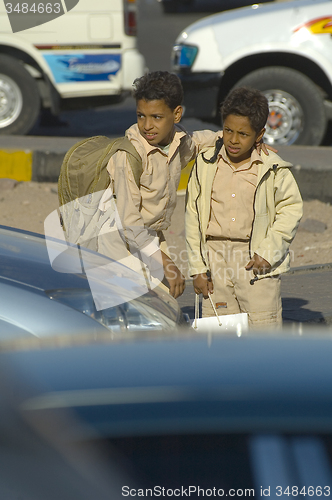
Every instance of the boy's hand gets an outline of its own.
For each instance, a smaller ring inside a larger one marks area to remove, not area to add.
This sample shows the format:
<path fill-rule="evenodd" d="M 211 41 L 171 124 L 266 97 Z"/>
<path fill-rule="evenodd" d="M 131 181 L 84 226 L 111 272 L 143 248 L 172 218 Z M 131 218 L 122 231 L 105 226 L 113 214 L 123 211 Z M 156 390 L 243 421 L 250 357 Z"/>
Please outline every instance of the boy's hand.
<path fill-rule="evenodd" d="M 254 256 L 248 263 L 245 267 L 246 270 L 252 270 L 255 276 L 259 274 L 264 274 L 269 271 L 271 267 L 270 263 L 263 258 L 256 254 L 254 254 Z"/>
<path fill-rule="evenodd" d="M 170 286 L 169 294 L 176 298 L 183 294 L 185 287 L 185 279 L 181 272 L 172 260 L 163 252 L 161 252 L 164 271 L 165 276 Z"/>
<path fill-rule="evenodd" d="M 269 150 L 274 151 L 272 152 L 277 153 L 278 150 L 272 147 L 267 145 L 261 140 L 260 142 L 256 143 L 255 147 L 256 147 L 258 153 L 260 154 L 262 150 L 266 155 L 269 155 Z"/>
<path fill-rule="evenodd" d="M 208 293 L 213 293 L 213 283 L 211 277 L 208 277 L 206 273 L 202 273 L 193 276 L 193 282 L 194 290 L 196 294 L 201 294 L 202 292 L 204 299 L 208 298 Z"/>

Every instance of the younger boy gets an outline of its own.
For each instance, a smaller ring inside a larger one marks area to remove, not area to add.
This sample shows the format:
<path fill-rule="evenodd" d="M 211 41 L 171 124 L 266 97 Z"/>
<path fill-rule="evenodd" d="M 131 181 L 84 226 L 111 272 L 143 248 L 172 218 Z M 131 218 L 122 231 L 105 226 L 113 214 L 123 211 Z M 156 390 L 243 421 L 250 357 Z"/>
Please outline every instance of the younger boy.
<path fill-rule="evenodd" d="M 289 169 L 290 165 L 274 153 L 258 155 L 255 146 L 263 137 L 269 112 L 267 98 L 258 90 L 241 87 L 234 90 L 228 95 L 222 107 L 223 131 L 223 146 L 217 140 L 217 147 L 207 149 L 198 156 L 188 184 L 186 214 L 186 239 L 190 272 L 196 294 L 203 294 L 203 317 L 214 315 L 209 299 L 209 293 L 213 293 L 213 300 L 220 315 L 247 312 L 250 327 L 282 326 L 282 314 L 280 288 L 280 274 L 290 268 L 289 246 L 294 237 L 302 215 L 302 200 L 297 184 Z"/>

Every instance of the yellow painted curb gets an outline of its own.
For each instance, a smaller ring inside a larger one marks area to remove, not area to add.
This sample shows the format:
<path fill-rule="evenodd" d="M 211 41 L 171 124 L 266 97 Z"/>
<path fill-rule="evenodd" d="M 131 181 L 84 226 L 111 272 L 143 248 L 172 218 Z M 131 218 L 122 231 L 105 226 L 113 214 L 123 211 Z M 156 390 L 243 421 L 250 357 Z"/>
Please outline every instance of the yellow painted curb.
<path fill-rule="evenodd" d="M 14 179 L 18 181 L 31 181 L 32 177 L 32 159 L 33 153 L 30 151 L 4 150 L 0 150 L 0 178 L 7 178 Z"/>
<path fill-rule="evenodd" d="M 192 168 L 194 164 L 194 160 L 193 160 L 187 164 L 187 165 L 181 172 L 180 183 L 179 181 L 178 191 L 185 190 L 186 190 L 189 178 L 190 173 Z"/>

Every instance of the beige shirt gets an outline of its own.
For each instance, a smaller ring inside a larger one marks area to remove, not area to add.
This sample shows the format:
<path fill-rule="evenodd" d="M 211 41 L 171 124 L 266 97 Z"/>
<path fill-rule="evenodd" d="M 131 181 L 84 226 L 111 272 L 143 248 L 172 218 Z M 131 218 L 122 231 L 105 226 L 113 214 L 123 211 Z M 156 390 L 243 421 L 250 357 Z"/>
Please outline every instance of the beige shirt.
<path fill-rule="evenodd" d="M 230 239 L 242 239 L 249 240 L 251 232 L 254 215 L 254 199 L 257 182 L 258 164 L 263 162 L 255 149 L 254 149 L 248 162 L 237 168 L 231 165 L 226 153 L 225 147 L 223 145 L 218 158 L 218 164 L 212 188 L 211 197 L 211 206 L 210 219 L 206 234 L 209 236 L 220 237 Z"/>
<path fill-rule="evenodd" d="M 117 200 L 117 208 L 122 224 L 126 231 L 126 237 L 129 243 L 141 249 L 145 248 L 145 253 L 152 254 L 157 250 L 154 239 L 155 234 L 151 234 L 148 230 L 158 231 L 167 229 L 170 224 L 172 214 L 176 205 L 177 191 L 180 179 L 181 171 L 202 147 L 213 146 L 218 135 L 223 134 L 207 130 L 189 133 L 180 126 L 175 126 L 175 133 L 169 148 L 168 153 L 159 147 L 150 145 L 140 134 L 136 123 L 126 131 L 126 135 L 132 143 L 141 157 L 143 170 L 140 180 L 140 188 L 136 185 L 131 168 L 127 160 L 125 152 L 120 151 L 112 156 L 107 167 L 111 177 L 114 181 L 113 187 Z"/>

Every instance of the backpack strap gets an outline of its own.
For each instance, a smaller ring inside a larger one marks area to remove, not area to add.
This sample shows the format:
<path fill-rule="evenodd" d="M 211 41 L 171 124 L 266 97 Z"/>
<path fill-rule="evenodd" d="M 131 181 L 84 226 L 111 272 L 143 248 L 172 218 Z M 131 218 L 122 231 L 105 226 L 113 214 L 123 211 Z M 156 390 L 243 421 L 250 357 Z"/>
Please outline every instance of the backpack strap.
<path fill-rule="evenodd" d="M 140 179 L 143 169 L 142 164 L 142 160 L 136 149 L 132 144 L 128 138 L 125 136 L 114 140 L 106 147 L 104 153 L 100 159 L 97 166 L 101 171 L 105 170 L 110 158 L 118 151 L 125 151 L 127 154 L 127 159 L 131 167 L 135 181 L 138 187 L 140 186 Z"/>

